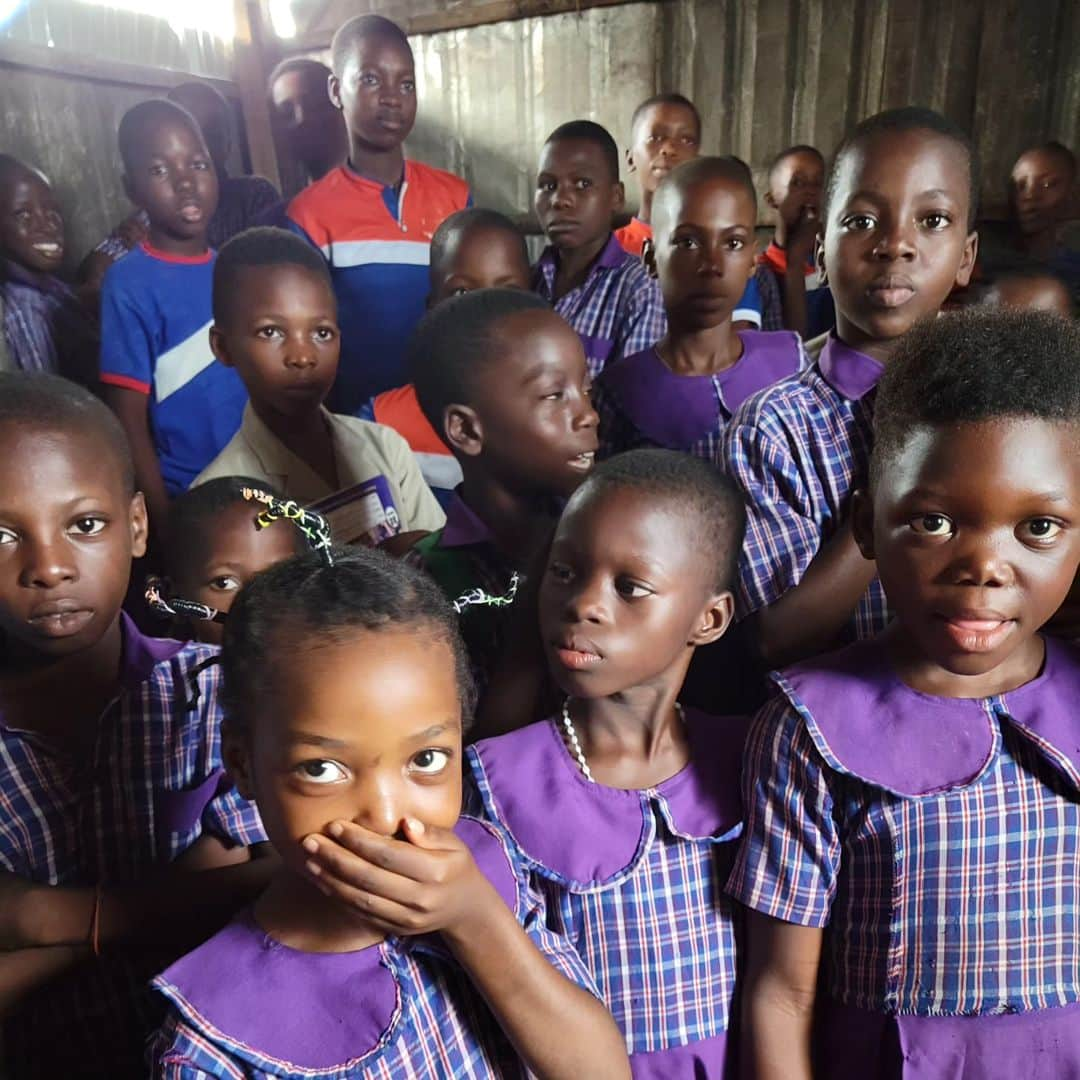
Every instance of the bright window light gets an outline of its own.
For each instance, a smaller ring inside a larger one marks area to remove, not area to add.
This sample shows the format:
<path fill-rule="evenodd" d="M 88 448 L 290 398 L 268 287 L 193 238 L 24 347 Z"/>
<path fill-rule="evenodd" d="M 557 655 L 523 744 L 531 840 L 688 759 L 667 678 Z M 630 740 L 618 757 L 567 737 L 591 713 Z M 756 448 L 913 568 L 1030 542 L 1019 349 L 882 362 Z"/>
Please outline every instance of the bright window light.
<path fill-rule="evenodd" d="M 297 31 L 296 24 L 293 16 L 291 0 L 269 0 L 269 9 L 270 19 L 274 33 L 280 39 L 286 39 L 295 38 Z"/>
<path fill-rule="evenodd" d="M 224 41 L 231 41 L 235 34 L 235 25 L 233 4 L 222 0 L 186 0 L 182 3 L 177 3 L 173 0 L 81 0 L 82 3 L 162 18 L 179 37 L 186 31 L 195 31 L 208 33 Z"/>

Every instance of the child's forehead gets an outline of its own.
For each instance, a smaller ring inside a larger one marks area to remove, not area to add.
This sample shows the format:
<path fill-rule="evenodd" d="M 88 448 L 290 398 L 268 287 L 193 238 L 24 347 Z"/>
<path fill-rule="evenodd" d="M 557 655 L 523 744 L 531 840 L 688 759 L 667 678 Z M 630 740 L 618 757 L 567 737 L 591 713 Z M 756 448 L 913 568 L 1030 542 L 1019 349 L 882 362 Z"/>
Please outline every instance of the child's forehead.
<path fill-rule="evenodd" d="M 609 172 L 607 157 L 602 148 L 592 139 L 574 136 L 549 140 L 544 146 L 540 163 L 540 171 L 551 173 L 571 172 L 592 175 Z"/>
<path fill-rule="evenodd" d="M 745 185 L 733 177 L 716 175 L 705 177 L 675 186 L 670 195 L 670 219 L 676 223 L 709 226 L 719 217 L 736 216 L 740 221 L 749 220 L 752 225 L 756 215 L 755 203 Z"/>
<path fill-rule="evenodd" d="M 124 488 L 125 463 L 120 460 L 117 445 L 93 424 L 56 424 L 49 421 L 30 418 L 19 418 L 0 424 L 0 444 L 5 461 L 19 463 L 5 480 L 6 494 L 38 493 L 44 476 L 64 478 L 66 499 L 89 498 L 109 498 L 127 504 L 131 493 Z"/>
<path fill-rule="evenodd" d="M 134 156 L 139 159 L 148 159 L 162 154 L 173 144 L 179 142 L 190 152 L 205 150 L 205 144 L 201 133 L 190 122 L 179 116 L 173 115 L 160 115 L 155 119 L 146 121 L 142 126 L 132 148 Z"/>
<path fill-rule="evenodd" d="M 698 134 L 699 126 L 697 115 L 691 107 L 678 102 L 658 102 L 648 106 L 640 113 L 634 126 L 634 136 L 639 137 L 662 128 L 688 127 Z"/>
<path fill-rule="evenodd" d="M 22 163 L 16 163 L 8 167 L 0 167 L 0 198 L 7 203 L 34 195 L 52 195 L 52 188 L 44 174 Z"/>
<path fill-rule="evenodd" d="M 1062 155 L 1055 153 L 1051 150 L 1040 148 L 1034 148 L 1021 154 L 1014 165 L 1013 176 L 1026 175 L 1068 175 L 1070 170 Z"/>
<path fill-rule="evenodd" d="M 487 224 L 479 224 L 463 228 L 452 239 L 444 268 L 445 272 L 451 273 L 465 263 L 474 264 L 490 259 L 505 260 L 507 253 L 512 253 L 513 259 L 525 262 L 520 236 L 510 230 Z"/>
<path fill-rule="evenodd" d="M 773 174 L 774 178 L 781 183 L 785 183 L 797 174 L 821 174 L 824 170 L 824 162 L 820 156 L 808 150 L 787 153 L 776 165 Z"/>
<path fill-rule="evenodd" d="M 905 180 L 917 173 L 932 178 L 933 186 L 966 205 L 970 199 L 971 164 L 962 145 L 947 135 L 927 129 L 880 130 L 846 147 L 835 167 L 834 196 L 838 202 L 860 188 L 867 177 Z"/>
<path fill-rule="evenodd" d="M 274 290 L 295 288 L 298 278 L 307 286 L 314 287 L 332 301 L 334 293 L 330 282 L 313 268 L 294 262 L 282 260 L 274 262 L 243 264 L 235 267 L 231 288 L 234 293 L 243 297 L 248 304 L 256 304 L 263 299 L 270 299 L 268 294 Z"/>
<path fill-rule="evenodd" d="M 355 65 L 359 67 L 391 67 L 410 70 L 414 69 L 414 56 L 408 44 L 390 34 L 379 32 L 373 32 L 356 38 L 352 43 L 345 59 L 345 66 Z"/>

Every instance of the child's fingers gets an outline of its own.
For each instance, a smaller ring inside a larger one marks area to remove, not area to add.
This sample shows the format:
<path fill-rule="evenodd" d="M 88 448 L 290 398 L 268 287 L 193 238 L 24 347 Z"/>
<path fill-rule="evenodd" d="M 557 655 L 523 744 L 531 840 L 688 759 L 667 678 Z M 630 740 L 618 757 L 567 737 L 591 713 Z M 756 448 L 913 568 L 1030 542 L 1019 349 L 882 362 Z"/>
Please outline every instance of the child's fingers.
<path fill-rule="evenodd" d="M 337 878 L 320 875 L 315 882 L 325 895 L 342 903 L 387 932 L 396 935 L 408 935 L 428 932 L 432 929 L 430 925 L 430 918 L 424 913 L 399 903 L 395 900 L 356 888 Z"/>
<path fill-rule="evenodd" d="M 321 881 L 335 880 L 351 888 L 392 900 L 405 906 L 416 906 L 419 890 L 425 886 L 416 880 L 375 864 L 324 839 L 320 844 L 318 852 L 309 855 L 306 868 L 315 879 Z"/>

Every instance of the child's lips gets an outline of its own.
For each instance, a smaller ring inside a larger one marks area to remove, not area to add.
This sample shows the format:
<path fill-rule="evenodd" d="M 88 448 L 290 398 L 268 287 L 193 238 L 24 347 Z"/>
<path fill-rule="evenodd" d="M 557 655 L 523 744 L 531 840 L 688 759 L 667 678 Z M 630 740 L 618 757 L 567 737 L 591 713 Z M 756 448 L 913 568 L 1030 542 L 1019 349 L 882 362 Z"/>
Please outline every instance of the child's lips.
<path fill-rule="evenodd" d="M 581 671 L 589 669 L 603 660 L 602 656 L 591 643 L 574 639 L 570 639 L 555 644 L 554 648 L 555 654 L 562 665 L 571 671 Z"/>
<path fill-rule="evenodd" d="M 59 259 L 63 254 L 64 249 L 61 243 L 53 241 L 43 241 L 37 242 L 32 245 L 34 251 L 41 256 L 47 259 Z"/>
<path fill-rule="evenodd" d="M 889 309 L 900 307 L 907 303 L 915 294 L 915 287 L 908 279 L 891 278 L 871 284 L 866 293 L 874 306 Z"/>
<path fill-rule="evenodd" d="M 182 220 L 188 223 L 197 223 L 202 221 L 204 216 L 202 205 L 195 202 L 188 202 L 183 204 L 179 208 L 179 215 Z"/>
<path fill-rule="evenodd" d="M 595 462 L 595 451 L 583 452 L 569 459 L 568 463 L 571 468 L 584 473 L 591 470 Z"/>
<path fill-rule="evenodd" d="M 943 625 L 947 635 L 961 651 L 969 653 L 987 653 L 995 651 L 1012 632 L 1016 625 L 1015 620 L 989 613 L 983 614 L 973 615 L 941 616 Z"/>
<path fill-rule="evenodd" d="M 41 605 L 30 612 L 27 620 L 37 633 L 44 637 L 53 638 L 63 638 L 79 633 L 92 619 L 95 613 L 92 609 L 82 606 L 77 601 L 55 601 Z"/>

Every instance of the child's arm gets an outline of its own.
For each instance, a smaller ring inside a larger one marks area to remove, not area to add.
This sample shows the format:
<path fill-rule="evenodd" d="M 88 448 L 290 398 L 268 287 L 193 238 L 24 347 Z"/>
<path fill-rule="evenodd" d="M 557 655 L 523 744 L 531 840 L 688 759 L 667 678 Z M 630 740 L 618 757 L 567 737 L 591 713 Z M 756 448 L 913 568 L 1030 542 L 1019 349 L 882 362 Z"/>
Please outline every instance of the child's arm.
<path fill-rule="evenodd" d="M 816 519 L 804 472 L 805 465 L 796 459 L 791 436 L 774 418 L 767 404 L 758 406 L 755 399 L 738 413 L 725 434 L 722 464 L 742 492 L 747 509 L 746 535 L 740 561 L 737 601 L 741 617 L 753 617 L 759 649 L 767 665 L 776 668 L 828 649 L 853 615 L 859 601 L 876 574 L 876 564 L 864 558 L 855 543 L 849 520 L 823 544 L 822 523 Z"/>
<path fill-rule="evenodd" d="M 17 951 L 0 953 L 0 1017 L 4 1016 L 28 994 L 40 986 L 51 981 L 88 957 L 91 953 L 87 947 L 62 946 L 46 948 L 22 949 Z"/>
<path fill-rule="evenodd" d="M 849 520 L 816 554 L 799 582 L 771 604 L 758 610 L 752 617 L 759 649 L 769 668 L 780 668 L 825 651 L 832 646 L 853 615 L 862 596 L 876 576 L 876 564 L 864 558 L 855 542 Z"/>
<path fill-rule="evenodd" d="M 819 229 L 819 220 L 816 213 L 803 210 L 797 225 L 787 236 L 787 272 L 783 275 L 782 292 L 783 324 L 786 329 L 793 330 L 802 337 L 806 337 L 808 326 L 808 307 L 805 280 L 805 267 L 815 248 Z"/>
<path fill-rule="evenodd" d="M 748 912 L 747 963 L 742 989 L 741 1074 L 747 1080 L 811 1080 L 811 1031 L 822 938 L 821 929 L 787 924 L 755 912 Z"/>
<path fill-rule="evenodd" d="M 329 829 L 337 842 L 325 836 L 311 836 L 305 842 L 316 882 L 325 893 L 347 904 L 391 934 L 408 936 L 438 931 L 483 997 L 530 1072 L 544 1080 L 590 1076 L 614 1078 L 631 1076 L 623 1037 L 601 1001 L 556 970 L 531 942 L 513 914 L 480 871 L 467 847 L 451 832 L 408 820 L 405 825 L 406 842 L 383 837 L 350 823 L 336 822 Z"/>
<path fill-rule="evenodd" d="M 133 456 L 137 488 L 143 492 L 147 504 L 151 529 L 157 536 L 161 536 L 167 519 L 169 502 L 149 424 L 149 396 L 139 391 L 108 384 L 104 387 L 105 400 L 116 414 L 127 435 Z"/>

